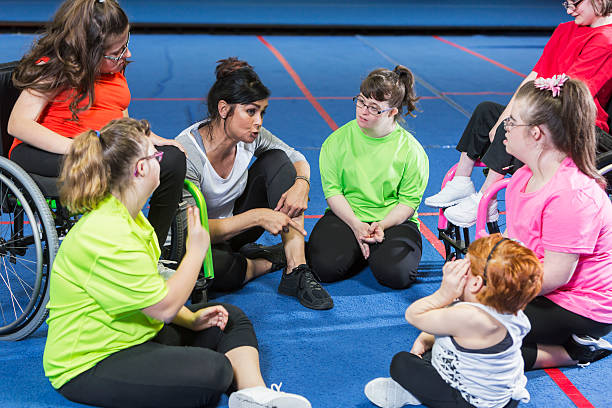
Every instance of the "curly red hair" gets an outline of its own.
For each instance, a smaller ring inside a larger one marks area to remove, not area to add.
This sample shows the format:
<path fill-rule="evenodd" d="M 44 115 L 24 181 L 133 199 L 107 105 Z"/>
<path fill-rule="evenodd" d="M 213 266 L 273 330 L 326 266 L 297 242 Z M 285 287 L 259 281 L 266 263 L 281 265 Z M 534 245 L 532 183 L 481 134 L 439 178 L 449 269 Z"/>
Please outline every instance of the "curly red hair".
<path fill-rule="evenodd" d="M 510 313 L 515 314 L 526 306 L 541 291 L 543 273 L 542 266 L 533 251 L 515 241 L 503 238 L 501 234 L 494 234 L 474 241 L 469 247 L 468 251 L 472 275 L 483 277 L 486 264 L 486 283 L 476 296 L 479 302 L 492 308 L 501 313 Z M 490 253 L 495 246 L 494 253 Z"/>

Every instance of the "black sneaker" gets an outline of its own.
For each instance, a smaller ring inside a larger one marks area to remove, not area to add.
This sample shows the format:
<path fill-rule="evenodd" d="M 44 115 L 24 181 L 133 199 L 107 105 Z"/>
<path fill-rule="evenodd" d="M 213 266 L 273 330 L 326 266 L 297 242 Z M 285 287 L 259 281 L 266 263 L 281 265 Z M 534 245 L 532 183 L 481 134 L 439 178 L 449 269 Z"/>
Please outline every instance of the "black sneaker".
<path fill-rule="evenodd" d="M 578 361 L 580 365 L 587 365 L 592 362 L 596 361 L 612 354 L 612 344 L 602 338 L 597 339 L 586 335 L 579 335 L 573 334 L 571 339 L 565 347 L 571 359 Z"/>
<path fill-rule="evenodd" d="M 265 246 L 255 243 L 248 243 L 242 246 L 239 251 L 243 256 L 249 259 L 265 259 L 271 262 L 272 264 L 270 271 L 274 271 L 282 269 L 286 267 L 286 258 L 282 242 L 278 244 L 270 246 Z"/>
<path fill-rule="evenodd" d="M 285 295 L 297 297 L 301 304 L 308 308 L 318 310 L 325 310 L 333 308 L 333 300 L 329 294 L 314 277 L 309 266 L 305 264 L 302 264 L 293 269 L 288 275 L 283 271 L 280 284 L 279 283 L 278 292 Z"/>

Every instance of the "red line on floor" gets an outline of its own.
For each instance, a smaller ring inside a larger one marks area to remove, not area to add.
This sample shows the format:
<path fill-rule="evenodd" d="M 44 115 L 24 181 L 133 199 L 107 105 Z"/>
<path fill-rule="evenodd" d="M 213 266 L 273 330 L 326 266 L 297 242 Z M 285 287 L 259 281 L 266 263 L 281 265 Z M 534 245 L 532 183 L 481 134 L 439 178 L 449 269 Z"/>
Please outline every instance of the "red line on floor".
<path fill-rule="evenodd" d="M 450 45 L 470 54 L 489 62 L 499 67 L 522 77 L 526 77 L 526 75 L 519 72 L 496 61 L 474 51 L 445 39 L 438 36 L 433 36 L 433 38 Z"/>
<path fill-rule="evenodd" d="M 135 97 L 130 100 L 137 101 L 205 101 L 206 98 L 184 97 Z M 441 92 L 445 95 L 510 95 L 513 93 L 507 92 L 484 91 L 480 92 Z M 275 96 L 268 98 L 271 100 L 309 100 L 306 96 Z M 350 100 L 354 97 L 348 96 L 324 96 L 312 97 L 316 100 Z M 422 96 L 421 99 L 440 99 L 440 96 Z"/>
<path fill-rule="evenodd" d="M 420 229 L 422 234 L 430 243 L 442 257 L 444 259 L 446 258 L 444 245 L 432 231 L 421 221 L 420 224 Z"/>
<path fill-rule="evenodd" d="M 546 369 L 544 370 L 550 377 L 558 386 L 578 408 L 594 408 L 594 407 L 564 374 L 562 371 L 556 368 Z"/>
<path fill-rule="evenodd" d="M 295 71 L 281 53 L 266 40 L 261 36 L 256 36 L 275 56 L 284 67 L 307 99 L 313 106 L 334 132 L 338 128 L 337 124 L 333 120 L 313 96 Z"/>

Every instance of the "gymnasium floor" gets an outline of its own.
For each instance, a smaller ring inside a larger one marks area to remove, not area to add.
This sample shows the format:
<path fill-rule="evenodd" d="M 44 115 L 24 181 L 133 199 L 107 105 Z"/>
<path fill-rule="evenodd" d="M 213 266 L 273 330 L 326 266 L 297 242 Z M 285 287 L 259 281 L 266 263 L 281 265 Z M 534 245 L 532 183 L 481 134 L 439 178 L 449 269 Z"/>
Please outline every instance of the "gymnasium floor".
<path fill-rule="evenodd" d="M 354 118 L 354 108 L 351 99 L 358 91 L 361 80 L 375 67 L 393 68 L 398 63 L 409 67 L 418 78 L 417 92 L 422 98 L 416 118 L 407 120 L 406 126 L 424 146 L 430 160 L 430 179 L 425 196 L 437 192 L 444 173 L 459 157 L 454 147 L 472 111 L 480 101 L 489 100 L 505 103 L 525 74 L 529 73 L 542 51 L 550 32 L 536 34 L 480 35 L 312 35 L 269 35 L 133 34 L 130 43 L 133 63 L 126 72 L 133 98 L 129 109 L 131 117 L 148 119 L 156 133 L 171 138 L 193 122 L 205 117 L 204 96 L 214 81 L 215 60 L 234 55 L 249 62 L 272 92 L 264 126 L 306 155 L 312 167 L 311 199 L 306 224 L 308 232 L 326 207 L 319 178 L 318 157 L 321 144 L 335 128 Z M 326 286 L 336 303 L 332 310 L 319 312 L 303 308 L 296 300 L 275 294 L 281 272 L 272 273 L 246 285 L 241 291 L 215 299 L 240 306 L 252 319 L 259 339 L 264 377 L 269 383 L 283 382 L 283 390 L 304 394 L 316 408 L 372 407 L 362 392 L 364 384 L 374 377 L 387 376 L 389 363 L 394 353 L 409 349 L 418 332 L 404 321 L 403 313 L 409 303 L 436 290 L 441 278 L 442 258 L 434 210 L 423 205 L 420 209 L 424 248 L 418 283 L 405 291 L 393 291 L 377 284 L 368 268 L 351 280 Z M 45 325 L 33 335 L 19 343 L 0 342 L 0 407 L 76 407 L 54 391 L 44 376 L 41 362 L 46 333 Z M 587 367 L 528 372 L 529 407 L 612 407 L 609 378 L 612 362 L 610 358 Z M 2 33 L 0 37 L 0 61 L 18 60 L 35 37 L 31 34 Z M 5 20 L 25 15 L 35 20 L 45 20 L 35 13 L 28 14 L 16 4 Z M 539 23 L 553 26 L 563 18 L 563 12 L 550 24 L 550 12 Z M 264 236 L 263 242 L 277 242 L 273 236 Z M 228 400 L 224 397 L 219 407 L 225 407 Z M 492 7 L 504 2 L 490 2 Z M 479 2 L 467 2 L 472 7 Z"/>

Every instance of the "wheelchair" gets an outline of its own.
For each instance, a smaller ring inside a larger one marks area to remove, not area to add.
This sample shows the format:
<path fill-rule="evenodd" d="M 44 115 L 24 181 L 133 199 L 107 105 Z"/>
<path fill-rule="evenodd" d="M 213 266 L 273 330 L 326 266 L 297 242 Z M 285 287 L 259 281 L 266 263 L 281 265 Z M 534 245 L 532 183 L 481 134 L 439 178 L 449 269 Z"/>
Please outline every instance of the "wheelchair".
<path fill-rule="evenodd" d="M 13 87 L 11 76 L 18 62 L 0 63 L 0 340 L 21 340 L 35 331 L 44 322 L 48 315 L 49 279 L 52 266 L 60 242 L 77 220 L 78 216 L 71 216 L 59 201 L 57 179 L 28 173 L 17 164 L 8 159 L 8 153 L 14 139 L 7 131 L 8 119 L 20 92 Z M 186 235 L 186 216 L 172 222 L 172 228 L 161 252 L 168 258 L 180 261 L 185 251 Z M 186 187 L 196 199 L 203 225 L 208 229 L 205 201 L 198 189 L 186 181 Z M 213 277 L 211 252 L 209 248 L 202 272 L 209 279 Z"/>
<path fill-rule="evenodd" d="M 444 215 L 444 208 L 439 209 L 438 224 L 438 238 L 443 242 L 445 249 L 445 260 L 448 261 L 454 258 L 459 259 L 466 255 L 470 242 L 470 229 L 457 226 L 449 222 Z M 496 182 L 484 192 L 478 206 L 475 233 L 475 239 L 482 238 L 490 234 L 502 232 L 497 221 L 493 222 L 487 222 L 487 210 L 489 202 L 496 197 L 499 191 L 506 188 L 511 178 L 507 177 Z M 596 157 L 596 167 L 599 173 L 606 179 L 607 183 L 606 192 L 612 201 L 612 150 L 608 151 L 600 152 Z M 441 189 L 454 177 L 457 165 L 456 163 L 446 174 L 443 180 Z M 612 130 L 612 100 L 608 103 L 607 110 L 609 116 L 608 123 Z M 478 160 L 474 167 L 485 167 L 487 166 Z"/>

